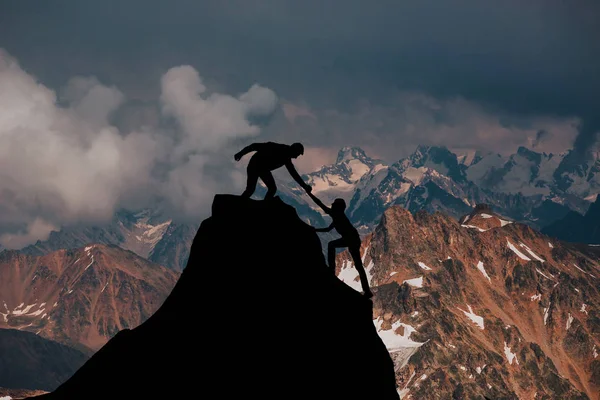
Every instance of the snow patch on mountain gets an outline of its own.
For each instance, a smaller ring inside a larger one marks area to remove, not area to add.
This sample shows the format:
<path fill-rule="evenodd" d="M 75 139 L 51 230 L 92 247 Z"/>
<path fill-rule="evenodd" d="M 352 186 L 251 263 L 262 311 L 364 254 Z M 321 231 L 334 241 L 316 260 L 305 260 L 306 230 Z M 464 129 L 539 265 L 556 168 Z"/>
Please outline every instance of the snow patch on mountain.
<path fill-rule="evenodd" d="M 569 314 L 568 312 L 568 318 L 566 324 L 566 328 L 567 332 L 569 330 L 574 319 L 570 312 Z"/>
<path fill-rule="evenodd" d="M 539 261 L 543 263 L 545 260 L 535 254 L 528 246 L 523 243 L 519 243 L 520 247 L 524 248 L 532 257 Z"/>
<path fill-rule="evenodd" d="M 473 311 L 471 306 L 467 304 L 468 309 L 469 311 L 462 310 L 461 308 L 457 308 L 461 311 L 482 330 L 484 329 L 484 321 L 483 317 L 476 315 Z"/>
<path fill-rule="evenodd" d="M 507 344 L 508 343 L 504 342 L 504 352 L 507 359 L 510 365 L 514 364 L 513 363 L 513 359 L 515 361 L 518 366 L 519 362 L 517 358 L 516 353 L 513 353 L 510 348 Z"/>
<path fill-rule="evenodd" d="M 530 261 L 532 260 L 518 250 L 507 238 L 507 244 L 510 249 L 511 250 L 520 258 L 526 261 Z"/>
<path fill-rule="evenodd" d="M 410 358 L 424 343 L 413 341 L 410 337 L 413 332 L 417 332 L 415 328 L 408 324 L 397 321 L 392 324 L 390 329 L 383 329 L 384 320 L 379 317 L 373 321 L 378 334 L 382 340 L 389 352 L 393 354 L 397 365 L 399 364 L 398 369 L 402 369 L 408 362 Z M 402 334 L 398 333 L 399 328 L 403 328 Z"/>
<path fill-rule="evenodd" d="M 404 280 L 403 283 L 407 283 L 409 285 L 414 287 L 421 288 L 423 287 L 423 278 L 421 275 L 421 277 L 410 279 Z"/>
<path fill-rule="evenodd" d="M 541 297 L 542 295 L 538 293 L 539 294 L 533 295 L 532 295 L 530 299 L 532 300 L 530 301 L 539 300 L 537 301 L 541 300 Z"/>
<path fill-rule="evenodd" d="M 422 262 L 418 262 L 418 265 L 424 270 L 432 270 L 432 269 Z"/>
<path fill-rule="evenodd" d="M 477 265 L 478 270 L 482 273 L 485 278 L 491 283 L 491 280 L 486 271 L 484 267 L 484 265 L 482 261 L 479 261 Z"/>

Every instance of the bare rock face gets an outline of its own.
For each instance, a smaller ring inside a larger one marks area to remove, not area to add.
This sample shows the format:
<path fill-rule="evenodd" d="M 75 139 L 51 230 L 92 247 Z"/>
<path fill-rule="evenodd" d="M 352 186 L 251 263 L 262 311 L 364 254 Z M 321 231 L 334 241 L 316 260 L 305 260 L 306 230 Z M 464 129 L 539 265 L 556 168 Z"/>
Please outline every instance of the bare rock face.
<path fill-rule="evenodd" d="M 373 323 L 373 303 L 333 276 L 326 266 L 317 234 L 299 218 L 295 210 L 277 198 L 270 201 L 254 201 L 235 196 L 217 195 L 213 204 L 212 216 L 202 223 L 193 243 L 188 264 L 171 294 L 155 314 L 137 328 L 122 330 L 66 382 L 53 392 L 38 398 L 43 399 L 70 399 L 193 398 L 197 397 L 282 399 L 287 398 L 398 399 L 393 362 Z"/>
<path fill-rule="evenodd" d="M 418 212 L 414 215 L 397 205 L 386 210 L 379 227 L 363 241 L 362 258 L 375 295 L 374 322 L 394 361 L 397 382 L 402 398 L 425 399 L 433 398 L 464 399 L 486 398 L 497 399 L 600 399 L 600 250 L 596 247 L 564 243 L 493 213 L 489 207 L 481 206 L 458 222 L 439 213 Z M 349 253 L 343 251 L 337 258 L 337 276 L 356 290 L 361 290 Z"/>
<path fill-rule="evenodd" d="M 130 252 L 117 247 L 98 244 L 71 250 L 59 250 L 43 256 L 31 256 L 7 250 L 0 253 L 0 328 L 10 328 L 28 331 L 79 349 L 89 354 L 101 347 L 120 330 L 137 326 L 155 312 L 169 294 L 179 276 L 177 272 L 152 263 Z"/>

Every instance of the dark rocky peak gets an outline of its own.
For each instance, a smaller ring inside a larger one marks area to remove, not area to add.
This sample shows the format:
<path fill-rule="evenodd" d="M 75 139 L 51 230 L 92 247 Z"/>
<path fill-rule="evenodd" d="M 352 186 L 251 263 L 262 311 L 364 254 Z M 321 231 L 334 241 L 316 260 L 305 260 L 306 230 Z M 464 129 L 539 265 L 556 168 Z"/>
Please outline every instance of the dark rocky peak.
<path fill-rule="evenodd" d="M 487 151 L 477 150 L 474 155 L 472 160 L 471 161 L 468 165 L 468 167 L 475 165 L 484 159 L 484 158 L 491 157 L 498 159 L 502 159 L 503 158 L 500 154 Z"/>
<path fill-rule="evenodd" d="M 593 219 L 595 221 L 589 221 L 595 223 L 596 225 L 600 225 L 600 196 L 598 196 L 595 201 L 591 204 L 587 211 L 585 215 L 585 217 L 589 219 Z"/>
<path fill-rule="evenodd" d="M 538 153 L 527 148 L 523 146 L 520 146 L 517 151 L 517 155 L 521 156 L 532 162 L 536 164 L 540 164 L 542 160 L 542 154 Z"/>
<path fill-rule="evenodd" d="M 488 204 L 483 203 L 479 203 L 475 205 L 474 212 L 481 213 L 481 212 L 492 213 L 492 207 Z"/>
<path fill-rule="evenodd" d="M 559 190 L 564 191 L 568 190 L 574 180 L 571 176 L 576 176 L 580 178 L 586 177 L 590 168 L 590 163 L 593 163 L 593 155 L 589 152 L 570 150 L 565 156 L 553 174 L 556 185 Z"/>
<path fill-rule="evenodd" d="M 421 166 L 430 160 L 434 162 L 439 163 L 444 162 L 450 160 L 456 160 L 457 158 L 455 154 L 450 151 L 447 147 L 443 146 L 438 146 L 418 145 L 416 149 L 410 158 L 413 162 L 415 166 Z"/>
<path fill-rule="evenodd" d="M 435 170 L 441 174 L 449 177 L 458 182 L 462 182 L 466 181 L 466 166 L 459 163 L 457 156 L 444 146 L 433 146 L 419 145 L 414 152 L 404 161 L 400 160 L 399 164 L 416 168 L 425 167 Z"/>
<path fill-rule="evenodd" d="M 322 166 L 318 171 L 303 175 L 303 179 L 313 182 L 314 180 L 325 181 L 331 186 L 335 186 L 338 184 L 334 181 L 341 180 L 349 184 L 354 184 L 373 169 L 376 165 L 380 164 L 385 165 L 385 163 L 381 160 L 370 158 L 360 147 L 344 147 L 339 151 L 335 164 Z"/>
<path fill-rule="evenodd" d="M 203 221 L 193 241 L 188 264 L 172 292 L 157 312 L 137 328 L 122 330 L 56 391 L 38 399 L 177 398 L 194 398 L 201 392 L 225 398 L 259 397 L 263 399 L 299 398 L 398 399 L 393 362 L 373 323 L 373 303 L 327 271 L 318 235 L 298 217 L 295 209 L 277 198 L 267 201 L 256 201 L 228 195 L 217 195 L 213 201 L 212 216 Z"/>
<path fill-rule="evenodd" d="M 340 149 L 337 156 L 336 163 L 337 165 L 346 161 L 356 159 L 368 163 L 372 163 L 374 160 L 367 156 L 367 155 L 363 149 L 359 147 L 351 147 L 347 146 Z"/>

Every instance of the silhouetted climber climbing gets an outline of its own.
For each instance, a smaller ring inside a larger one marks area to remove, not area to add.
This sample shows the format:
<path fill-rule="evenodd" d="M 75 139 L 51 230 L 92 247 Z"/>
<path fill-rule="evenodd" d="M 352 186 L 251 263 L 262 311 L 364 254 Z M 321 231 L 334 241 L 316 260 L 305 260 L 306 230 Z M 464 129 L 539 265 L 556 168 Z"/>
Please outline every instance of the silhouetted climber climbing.
<path fill-rule="evenodd" d="M 304 153 L 304 149 L 303 145 L 299 143 L 295 143 L 288 145 L 270 142 L 264 143 L 254 143 L 246 147 L 234 155 L 234 159 L 238 161 L 245 155 L 250 152 L 257 151 L 251 158 L 247 168 L 247 186 L 241 197 L 250 198 L 254 192 L 259 176 L 267 187 L 266 199 L 274 197 L 277 187 L 271 171 L 285 165 L 292 178 L 310 194 L 312 188 L 304 182 L 296 170 L 291 159 L 296 158 Z"/>
<path fill-rule="evenodd" d="M 361 239 L 356 229 L 349 220 L 345 214 L 346 204 L 344 200 L 339 198 L 334 201 L 331 208 L 326 206 L 316 197 L 312 193 L 308 193 L 313 200 L 318 205 L 332 218 L 332 222 L 330 226 L 326 228 L 314 228 L 318 232 L 328 232 L 335 228 L 342 237 L 328 243 L 328 265 L 332 272 L 335 273 L 335 257 L 337 248 L 347 247 L 354 261 L 355 268 L 359 274 L 364 294 L 368 299 L 373 296 L 370 290 L 367 276 L 363 266 L 360 254 Z"/>

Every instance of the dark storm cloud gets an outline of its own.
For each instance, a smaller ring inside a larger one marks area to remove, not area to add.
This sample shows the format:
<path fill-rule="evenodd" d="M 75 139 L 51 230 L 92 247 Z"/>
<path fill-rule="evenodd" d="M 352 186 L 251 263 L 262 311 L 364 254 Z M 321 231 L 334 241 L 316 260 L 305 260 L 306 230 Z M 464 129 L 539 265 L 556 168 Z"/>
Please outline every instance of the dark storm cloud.
<path fill-rule="evenodd" d="M 567 2 L 542 0 L 497 2 L 465 1 L 389 1 L 367 2 L 355 0 L 190 1 L 178 0 L 166 2 L 149 0 L 111 1 L 77 1 L 5 3 L 0 23 L 1 44 L 39 76 L 64 80 L 73 75 L 89 72 L 101 78 L 108 77 L 123 89 L 148 75 L 158 76 L 175 63 L 191 63 L 206 75 L 232 90 L 242 90 L 255 81 L 264 84 L 287 97 L 307 99 L 315 104 L 333 101 L 337 107 L 359 96 L 385 101 L 393 88 L 420 90 L 436 95 L 460 95 L 523 113 L 591 114 L 600 85 L 599 5 L 592 1 Z"/>

